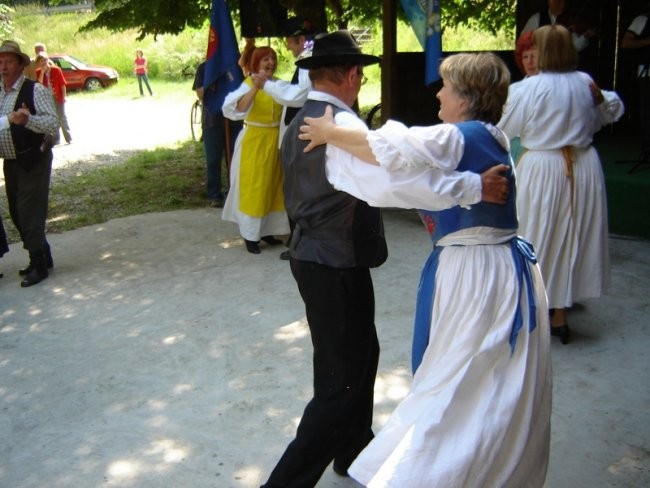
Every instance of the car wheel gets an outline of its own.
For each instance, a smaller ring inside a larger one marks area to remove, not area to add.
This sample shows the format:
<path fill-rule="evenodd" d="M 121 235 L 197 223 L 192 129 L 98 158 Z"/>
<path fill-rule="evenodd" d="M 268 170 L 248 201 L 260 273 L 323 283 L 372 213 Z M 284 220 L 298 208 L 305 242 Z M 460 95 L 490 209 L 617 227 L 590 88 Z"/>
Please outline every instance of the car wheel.
<path fill-rule="evenodd" d="M 85 89 L 91 91 L 95 91 L 101 89 L 103 85 L 102 85 L 101 81 L 97 78 L 88 78 L 85 82 Z"/>

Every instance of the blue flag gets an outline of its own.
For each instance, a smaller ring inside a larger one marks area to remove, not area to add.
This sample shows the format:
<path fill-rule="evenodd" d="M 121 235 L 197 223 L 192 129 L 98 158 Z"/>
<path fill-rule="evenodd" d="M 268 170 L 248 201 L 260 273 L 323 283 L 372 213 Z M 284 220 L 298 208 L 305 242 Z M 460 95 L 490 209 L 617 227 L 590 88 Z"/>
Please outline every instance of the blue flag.
<path fill-rule="evenodd" d="M 209 112 L 214 113 L 220 111 L 225 97 L 228 93 L 238 88 L 243 80 L 241 69 L 238 65 L 239 51 L 231 16 L 225 0 L 213 0 L 211 13 L 209 37 L 206 59 L 204 83 L 204 103 Z M 208 87 L 214 84 L 214 89 Z"/>
<path fill-rule="evenodd" d="M 439 72 L 439 67 L 442 56 L 441 28 L 440 15 L 440 0 L 401 0 L 401 3 L 413 30 L 425 53 L 425 84 L 429 85 L 440 79 Z"/>

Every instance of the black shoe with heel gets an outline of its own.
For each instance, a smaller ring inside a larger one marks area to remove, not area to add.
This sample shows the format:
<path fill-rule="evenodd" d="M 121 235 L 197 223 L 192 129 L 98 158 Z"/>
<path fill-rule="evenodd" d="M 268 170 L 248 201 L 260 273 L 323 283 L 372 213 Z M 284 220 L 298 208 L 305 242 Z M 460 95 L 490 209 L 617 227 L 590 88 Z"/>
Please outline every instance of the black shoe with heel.
<path fill-rule="evenodd" d="M 249 253 L 255 254 L 259 254 L 262 252 L 261 251 L 257 242 L 253 241 L 245 240 L 245 242 L 246 248 Z"/>
<path fill-rule="evenodd" d="M 567 324 L 565 324 L 560 326 L 554 327 L 552 325 L 550 329 L 552 337 L 553 336 L 559 337 L 562 344 L 565 345 L 569 343 L 570 335 L 570 330 Z"/>

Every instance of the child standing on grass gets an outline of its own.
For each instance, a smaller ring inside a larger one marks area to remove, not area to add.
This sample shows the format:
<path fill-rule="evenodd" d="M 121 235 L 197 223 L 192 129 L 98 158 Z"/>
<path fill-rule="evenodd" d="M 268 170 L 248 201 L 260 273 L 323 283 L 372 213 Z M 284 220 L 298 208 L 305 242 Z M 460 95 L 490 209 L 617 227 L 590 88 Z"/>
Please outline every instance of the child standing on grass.
<path fill-rule="evenodd" d="M 147 65 L 147 61 L 143 54 L 142 50 L 138 49 L 136 52 L 136 57 L 134 61 L 134 72 L 138 80 L 140 96 L 144 96 L 143 88 L 142 83 L 144 82 L 151 96 L 153 96 L 152 90 L 150 86 L 147 74 L 148 69 Z"/>

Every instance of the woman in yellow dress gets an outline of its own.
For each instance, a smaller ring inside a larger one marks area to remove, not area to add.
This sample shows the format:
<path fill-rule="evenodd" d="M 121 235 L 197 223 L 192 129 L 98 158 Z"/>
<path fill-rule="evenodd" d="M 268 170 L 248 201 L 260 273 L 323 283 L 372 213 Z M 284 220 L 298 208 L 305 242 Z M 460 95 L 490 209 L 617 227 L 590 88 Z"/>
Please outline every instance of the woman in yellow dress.
<path fill-rule="evenodd" d="M 235 144 L 230 172 L 230 188 L 222 214 L 222 219 L 238 223 L 241 236 L 245 241 L 248 252 L 255 254 L 260 254 L 259 240 L 271 245 L 282 243 L 273 236 L 289 234 L 288 220 L 284 206 L 283 175 L 278 146 L 279 128 L 282 111 L 282 106 L 277 103 L 247 76 L 239 88 L 226 96 L 222 109 L 225 117 L 234 120 L 244 120 L 244 128 L 240 133 Z M 246 74 L 264 72 L 267 77 L 274 75 L 277 65 L 277 56 L 273 48 L 248 46 L 247 50 L 253 48 L 252 55 L 245 51 L 241 59 L 250 59 L 245 70 Z"/>

